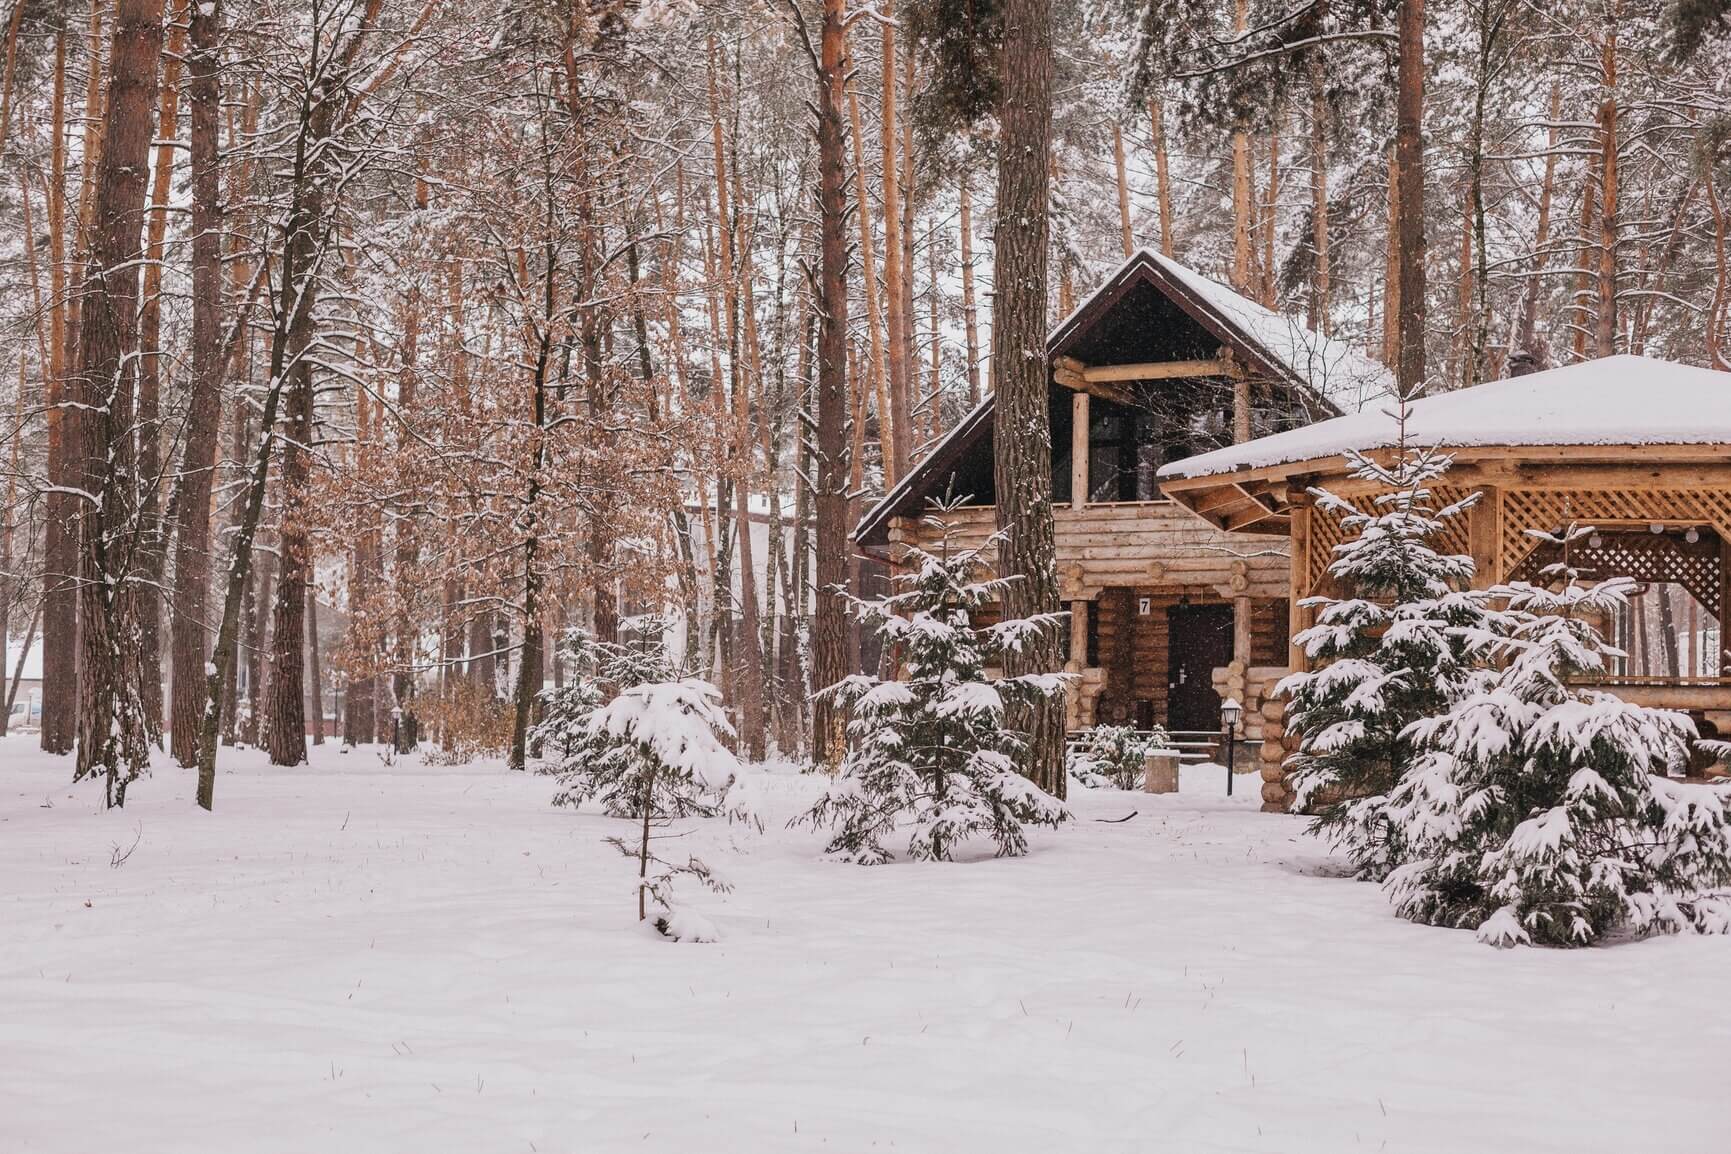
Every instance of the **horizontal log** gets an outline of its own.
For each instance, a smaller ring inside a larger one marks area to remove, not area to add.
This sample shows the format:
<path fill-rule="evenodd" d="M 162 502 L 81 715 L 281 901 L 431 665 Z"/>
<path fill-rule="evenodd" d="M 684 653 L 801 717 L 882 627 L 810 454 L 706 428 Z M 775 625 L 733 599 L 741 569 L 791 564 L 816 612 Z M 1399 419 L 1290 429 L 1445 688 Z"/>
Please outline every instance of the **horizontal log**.
<path fill-rule="evenodd" d="M 1080 375 L 1089 382 L 1106 382 L 1172 379 L 1205 376 L 1233 376 L 1238 372 L 1234 365 L 1222 359 L 1184 360 L 1087 366 Z"/>

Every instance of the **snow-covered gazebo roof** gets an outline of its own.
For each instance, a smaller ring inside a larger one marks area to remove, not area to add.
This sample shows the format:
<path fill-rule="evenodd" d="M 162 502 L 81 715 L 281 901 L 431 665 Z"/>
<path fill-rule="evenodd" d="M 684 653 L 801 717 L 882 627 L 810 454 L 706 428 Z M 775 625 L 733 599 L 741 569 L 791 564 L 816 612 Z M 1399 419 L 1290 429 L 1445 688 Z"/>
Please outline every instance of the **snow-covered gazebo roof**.
<path fill-rule="evenodd" d="M 1619 355 L 1417 399 L 1408 406 L 1405 434 L 1408 444 L 1457 448 L 1484 446 L 1582 446 L 1731 444 L 1731 374 L 1634 355 Z M 1161 479 L 1211 476 L 1397 446 L 1401 435 L 1393 404 L 1384 403 L 1354 413 L 1174 462 L 1159 470 Z"/>
<path fill-rule="evenodd" d="M 1680 492 L 1731 482 L 1731 374 L 1624 354 L 1417 399 L 1406 407 L 1403 438 L 1408 446 L 1448 448 L 1457 459 L 1450 484 L 1510 486 L 1558 492 L 1579 487 L 1624 489 L 1631 494 L 1623 503 L 1632 510 L 1654 503 L 1640 494 L 1661 490 Z M 1289 531 L 1291 507 L 1308 486 L 1321 482 L 1334 487 L 1350 472 L 1345 453 L 1388 451 L 1401 444 L 1403 432 L 1394 404 L 1386 404 L 1173 462 L 1158 470 L 1162 492 L 1222 529 L 1279 534 Z M 1726 522 L 1731 511 L 1676 497 L 1673 509 L 1651 508 L 1653 522 L 1693 519 Z M 1630 512 L 1624 520 L 1650 514 Z"/>

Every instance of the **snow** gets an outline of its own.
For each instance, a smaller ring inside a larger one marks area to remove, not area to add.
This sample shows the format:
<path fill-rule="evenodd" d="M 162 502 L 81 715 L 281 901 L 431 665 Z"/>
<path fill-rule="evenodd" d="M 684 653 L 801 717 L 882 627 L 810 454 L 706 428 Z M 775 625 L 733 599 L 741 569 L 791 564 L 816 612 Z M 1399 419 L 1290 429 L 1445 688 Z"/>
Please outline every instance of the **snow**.
<path fill-rule="evenodd" d="M 1460 448 L 1485 445 L 1540 445 L 1731 444 L 1731 375 L 1641 356 L 1617 355 L 1422 398 L 1410 404 L 1406 438 L 1413 446 Z M 1399 436 L 1392 406 L 1384 405 L 1170 463 L 1159 470 L 1160 477 L 1198 477 L 1395 446 Z"/>
<path fill-rule="evenodd" d="M 1252 789 L 1226 800 L 1219 766 L 1186 767 L 1178 795 L 1075 790 L 1072 824 L 1031 832 L 1028 858 L 862 868 L 821 859 L 822 834 L 783 826 L 814 799 L 824 779 L 747 770 L 766 832 L 720 821 L 678 823 L 686 847 L 721 865 L 738 888 L 727 898 L 695 895 L 691 933 L 719 930 L 719 943 L 673 945 L 636 924 L 632 867 L 601 840 L 629 823 L 547 805 L 554 782 L 485 765 L 441 769 L 324 744 L 306 768 L 272 771 L 255 751 L 224 751 L 213 814 L 193 808 L 191 775 L 164 765 L 133 787 L 126 810 L 100 813 L 99 788 L 69 785 L 70 766 L 19 735 L 0 741 L 0 1151 L 20 1154 L 278 1152 L 902 1151 L 1473 1152 L 1723 1151 L 1726 1108 L 1712 1081 L 1731 1049 L 1731 1014 L 1715 994 L 1731 964 L 1731 939 L 1667 937 L 1588 951 L 1489 950 L 1470 933 L 1412 925 L 1394 916 L 1376 887 L 1345 880 L 1296 818 L 1257 813 Z"/>
<path fill-rule="evenodd" d="M 24 654 L 24 662 L 22 676 L 23 681 L 40 681 L 43 676 L 41 637 L 33 638 L 28 652 Z M 5 640 L 4 653 L 3 680 L 5 688 L 9 689 L 14 674 L 18 672 L 18 660 L 24 645 L 24 638 L 18 638 Z"/>

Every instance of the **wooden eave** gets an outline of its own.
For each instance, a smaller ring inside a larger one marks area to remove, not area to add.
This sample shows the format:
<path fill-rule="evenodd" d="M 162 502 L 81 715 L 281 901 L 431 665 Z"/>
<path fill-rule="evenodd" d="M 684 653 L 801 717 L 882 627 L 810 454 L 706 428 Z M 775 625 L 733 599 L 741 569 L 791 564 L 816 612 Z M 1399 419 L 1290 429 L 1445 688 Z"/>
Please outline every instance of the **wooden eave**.
<path fill-rule="evenodd" d="M 1543 445 L 1479 445 L 1444 450 L 1455 460 L 1445 479 L 1447 484 L 1468 487 L 1493 486 L 1512 489 L 1664 489 L 1697 488 L 1731 489 L 1731 444 Z M 1160 485 L 1162 494 L 1218 528 L 1242 532 L 1283 534 L 1289 530 L 1292 497 L 1320 484 L 1343 498 L 1378 490 L 1379 484 L 1350 476 L 1351 465 L 1343 455 L 1331 455 L 1196 477 L 1165 478 Z M 1387 464 L 1397 453 L 1391 447 L 1364 454 Z"/>

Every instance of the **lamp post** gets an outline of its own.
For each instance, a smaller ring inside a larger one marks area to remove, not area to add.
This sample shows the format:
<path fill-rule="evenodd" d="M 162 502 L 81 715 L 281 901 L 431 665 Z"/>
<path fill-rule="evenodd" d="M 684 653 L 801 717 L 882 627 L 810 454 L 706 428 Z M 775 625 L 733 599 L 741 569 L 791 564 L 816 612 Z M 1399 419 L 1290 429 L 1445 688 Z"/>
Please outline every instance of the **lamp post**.
<path fill-rule="evenodd" d="M 392 739 L 391 743 L 393 751 L 400 749 L 400 730 L 403 711 L 400 704 L 393 706 L 391 711 L 392 723 Z"/>
<path fill-rule="evenodd" d="M 1228 797 L 1232 796 L 1235 756 L 1235 746 L 1236 732 L 1242 712 L 1242 705 L 1234 698 L 1229 697 L 1221 704 L 1221 720 L 1227 748 L 1226 763 L 1227 773 L 1226 790 Z"/>

